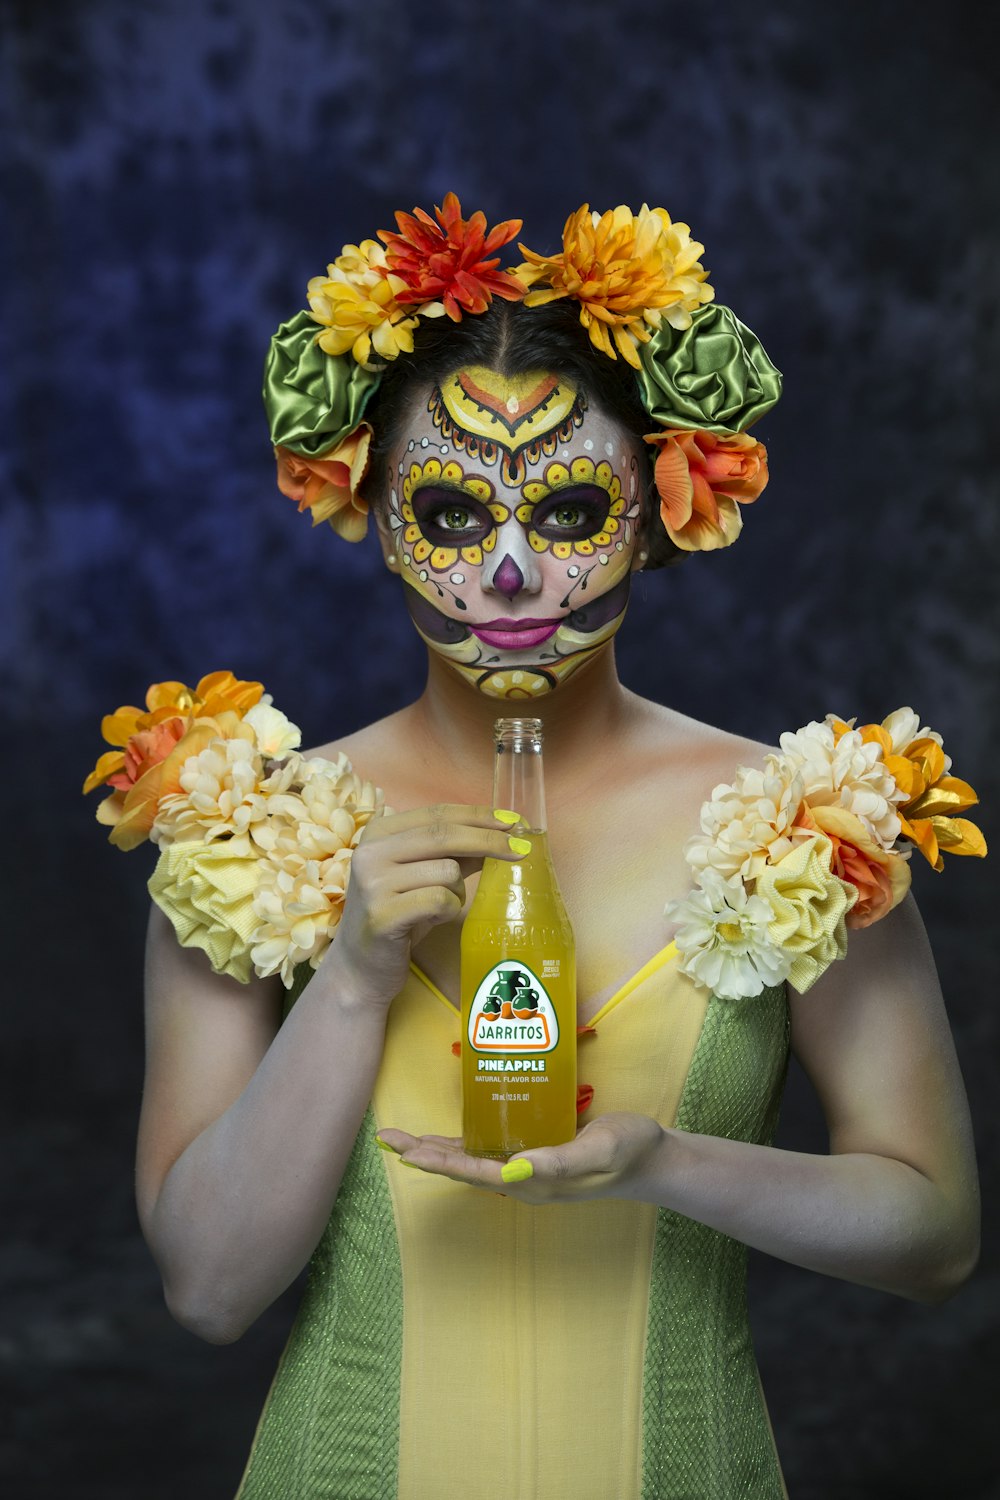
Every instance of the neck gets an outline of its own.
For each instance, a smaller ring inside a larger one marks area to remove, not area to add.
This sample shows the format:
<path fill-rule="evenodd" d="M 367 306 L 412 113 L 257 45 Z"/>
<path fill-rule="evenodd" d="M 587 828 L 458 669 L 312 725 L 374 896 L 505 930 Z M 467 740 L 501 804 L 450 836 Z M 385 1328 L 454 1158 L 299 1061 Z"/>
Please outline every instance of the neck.
<path fill-rule="evenodd" d="M 635 698 L 618 680 L 612 640 L 585 665 L 550 693 L 531 699 L 497 699 L 473 689 L 431 652 L 426 689 L 409 711 L 408 729 L 428 756 L 451 767 L 457 800 L 466 800 L 469 788 L 483 787 L 469 799 L 482 802 L 490 797 L 493 722 L 500 716 L 528 715 L 542 719 L 547 781 L 573 781 L 575 769 L 592 771 L 594 746 L 612 741 L 624 728 Z"/>

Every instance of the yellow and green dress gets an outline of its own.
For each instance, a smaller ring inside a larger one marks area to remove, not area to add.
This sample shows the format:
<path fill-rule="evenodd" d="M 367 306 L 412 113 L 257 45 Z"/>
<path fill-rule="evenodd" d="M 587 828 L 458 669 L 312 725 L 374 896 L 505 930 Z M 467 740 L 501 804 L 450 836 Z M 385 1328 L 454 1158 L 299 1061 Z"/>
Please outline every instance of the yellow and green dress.
<path fill-rule="evenodd" d="M 457 1008 L 413 965 L 407 983 L 392 1005 L 382 1066 L 328 1225 L 311 1259 L 306 1290 L 261 1416 L 236 1500 L 562 1500 L 782 1500 L 785 1494 L 746 1321 L 746 1246 L 710 1228 L 652 1205 L 610 1199 L 538 1208 L 402 1166 L 374 1143 L 378 1127 L 453 1135 L 460 1119 Z M 651 960 L 602 1007 L 581 1045 L 581 1073 L 595 1088 L 593 1112 L 636 1111 L 681 1129 L 768 1145 L 773 1137 L 788 1057 L 788 1014 L 784 985 L 739 1002 L 710 996 L 679 971 L 672 945 Z M 305 966 L 288 998 L 292 1005 L 312 972 Z"/>

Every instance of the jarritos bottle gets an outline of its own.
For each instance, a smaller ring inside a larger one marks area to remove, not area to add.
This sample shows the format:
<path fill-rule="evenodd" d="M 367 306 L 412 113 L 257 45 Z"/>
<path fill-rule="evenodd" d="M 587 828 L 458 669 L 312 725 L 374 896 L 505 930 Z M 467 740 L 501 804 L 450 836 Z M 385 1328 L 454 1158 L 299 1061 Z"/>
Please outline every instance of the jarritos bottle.
<path fill-rule="evenodd" d="M 532 850 L 518 862 L 487 859 L 461 937 L 463 1132 L 465 1150 L 475 1155 L 504 1158 L 518 1151 L 567 1141 L 576 1134 L 576 983 L 574 935 L 560 895 L 548 848 L 544 797 L 541 720 L 509 718 L 495 721 L 494 806 L 519 811 Z"/>

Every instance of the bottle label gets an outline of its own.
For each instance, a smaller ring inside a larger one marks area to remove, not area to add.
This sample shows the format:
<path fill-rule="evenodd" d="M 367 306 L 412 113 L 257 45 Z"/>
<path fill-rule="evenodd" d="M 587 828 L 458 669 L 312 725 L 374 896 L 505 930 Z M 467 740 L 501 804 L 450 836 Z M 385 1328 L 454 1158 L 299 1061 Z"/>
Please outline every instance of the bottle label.
<path fill-rule="evenodd" d="M 489 970 L 476 990 L 469 1013 L 468 1038 L 472 1050 L 481 1053 L 544 1053 L 552 1050 L 559 1040 L 559 1028 L 555 1008 L 544 984 L 527 964 L 520 960 L 500 962 Z"/>

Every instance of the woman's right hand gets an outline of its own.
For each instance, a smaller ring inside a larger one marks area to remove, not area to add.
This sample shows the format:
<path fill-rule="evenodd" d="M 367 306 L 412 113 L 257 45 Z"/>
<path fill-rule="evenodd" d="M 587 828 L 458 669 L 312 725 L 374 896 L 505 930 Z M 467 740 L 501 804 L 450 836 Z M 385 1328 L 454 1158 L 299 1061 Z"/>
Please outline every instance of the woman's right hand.
<path fill-rule="evenodd" d="M 512 829 L 489 808 L 457 804 L 436 806 L 375 817 L 367 824 L 352 859 L 343 915 L 328 953 L 352 980 L 352 989 L 368 1001 L 388 1005 L 405 983 L 412 948 L 432 927 L 458 918 L 466 900 L 464 877 L 480 869 L 486 857 L 515 862 L 524 855 L 511 847 Z"/>

